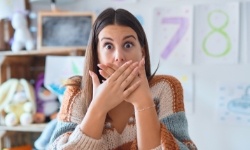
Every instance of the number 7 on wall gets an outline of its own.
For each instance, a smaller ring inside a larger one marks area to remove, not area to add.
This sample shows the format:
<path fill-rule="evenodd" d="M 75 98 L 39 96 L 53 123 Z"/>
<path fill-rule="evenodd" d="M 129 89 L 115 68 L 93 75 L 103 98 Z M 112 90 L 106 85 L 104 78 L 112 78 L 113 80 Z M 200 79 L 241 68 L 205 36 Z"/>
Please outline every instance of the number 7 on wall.
<path fill-rule="evenodd" d="M 173 36 L 170 41 L 164 49 L 162 53 L 161 52 L 161 57 L 164 59 L 166 59 L 174 49 L 179 43 L 184 36 L 186 32 L 188 29 L 188 19 L 183 17 L 174 17 L 170 18 L 166 17 L 162 19 L 162 23 L 165 24 L 178 24 L 179 26 L 178 30 L 176 32 Z"/>

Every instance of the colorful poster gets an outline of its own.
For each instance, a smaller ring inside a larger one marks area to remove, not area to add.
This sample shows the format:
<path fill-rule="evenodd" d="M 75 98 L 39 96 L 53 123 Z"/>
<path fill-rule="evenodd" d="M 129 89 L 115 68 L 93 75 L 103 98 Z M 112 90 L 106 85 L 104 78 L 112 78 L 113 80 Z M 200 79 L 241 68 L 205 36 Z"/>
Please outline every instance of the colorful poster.
<path fill-rule="evenodd" d="M 193 24 L 193 6 L 183 6 L 181 7 L 159 8 L 154 9 L 153 34 L 153 48 L 151 52 L 153 62 L 158 62 L 170 64 L 192 64 L 192 48 L 193 40 L 192 42 Z"/>
<path fill-rule="evenodd" d="M 200 64 L 232 64 L 238 62 L 239 50 L 239 2 L 232 2 L 228 3 L 209 5 L 198 5 L 195 10 L 195 39 L 195 63 Z"/>
<path fill-rule="evenodd" d="M 63 86 L 66 80 L 70 77 L 76 75 L 83 75 L 84 61 L 84 57 L 82 56 L 48 56 L 46 57 L 45 74 L 45 79 L 44 83 L 45 87 L 55 94 L 60 98 L 62 97 L 65 90 L 65 87 Z"/>
<path fill-rule="evenodd" d="M 217 106 L 217 120 L 222 123 L 227 123 L 231 125 L 245 125 L 250 126 L 250 84 L 244 84 L 220 84 L 219 88 L 218 89 L 219 94 Z"/>

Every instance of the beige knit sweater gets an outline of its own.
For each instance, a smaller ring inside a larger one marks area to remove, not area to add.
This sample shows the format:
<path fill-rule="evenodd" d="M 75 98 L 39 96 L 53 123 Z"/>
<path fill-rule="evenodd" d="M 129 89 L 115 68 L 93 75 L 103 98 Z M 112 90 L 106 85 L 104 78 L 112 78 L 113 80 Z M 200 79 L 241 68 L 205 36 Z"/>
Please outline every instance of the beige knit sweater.
<path fill-rule="evenodd" d="M 48 149 L 79 150 L 108 150 L 108 149 L 112 150 L 116 149 L 122 150 L 137 149 L 136 136 L 136 124 L 135 117 L 131 117 L 124 130 L 120 135 L 109 122 L 106 122 L 103 134 L 101 139 L 94 139 L 86 135 L 80 131 L 79 126 L 86 112 L 86 108 L 84 108 L 84 102 L 80 98 L 80 87 L 74 86 L 68 86 L 65 92 L 64 98 L 58 117 L 58 121 L 57 126 L 51 139 L 51 143 Z M 182 150 L 189 149 L 194 150 L 197 148 L 190 138 L 188 132 L 188 125 L 184 110 L 183 95 L 182 85 L 175 77 L 163 75 L 165 76 L 156 76 L 149 82 L 156 109 L 159 120 L 161 123 L 161 145 L 155 148 L 155 150 L 161 149 L 176 150 Z M 74 80 L 80 82 L 80 78 Z"/>

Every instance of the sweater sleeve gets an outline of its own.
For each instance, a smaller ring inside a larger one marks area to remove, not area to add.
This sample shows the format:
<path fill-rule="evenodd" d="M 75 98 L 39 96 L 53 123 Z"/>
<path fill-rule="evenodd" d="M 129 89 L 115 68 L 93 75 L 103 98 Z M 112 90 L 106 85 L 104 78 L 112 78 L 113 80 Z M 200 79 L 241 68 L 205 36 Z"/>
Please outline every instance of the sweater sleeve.
<path fill-rule="evenodd" d="M 156 108 L 159 119 L 161 123 L 161 146 L 156 147 L 155 150 L 161 149 L 182 150 L 195 150 L 197 149 L 195 145 L 191 139 L 188 132 L 188 123 L 185 114 L 183 98 L 183 90 L 181 84 L 175 77 L 169 76 L 157 76 L 151 85 L 151 87 L 155 103 L 156 103 Z"/>
<path fill-rule="evenodd" d="M 103 147 L 103 140 L 101 139 L 94 139 L 84 134 L 80 129 L 79 125 L 81 122 L 86 112 L 83 101 L 81 99 L 80 90 L 79 86 L 75 85 L 70 85 L 69 87 L 68 85 L 64 94 L 62 104 L 59 113 L 57 117 L 57 124 L 52 136 L 51 139 L 49 146 L 49 149 L 58 150 L 76 150 L 81 149 L 85 150 L 94 149 L 102 149 Z"/>

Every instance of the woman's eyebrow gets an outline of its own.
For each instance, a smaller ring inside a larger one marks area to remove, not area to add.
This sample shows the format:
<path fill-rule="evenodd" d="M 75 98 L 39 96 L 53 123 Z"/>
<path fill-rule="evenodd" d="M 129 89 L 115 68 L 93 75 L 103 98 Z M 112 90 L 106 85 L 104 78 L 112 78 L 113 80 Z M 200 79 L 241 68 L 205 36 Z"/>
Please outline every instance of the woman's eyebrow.
<path fill-rule="evenodd" d="M 133 35 L 128 35 L 124 37 L 123 40 L 127 39 L 132 37 L 133 38 L 136 40 L 135 36 Z"/>
<path fill-rule="evenodd" d="M 130 38 L 134 38 L 136 41 L 136 37 L 133 35 L 128 35 L 124 37 L 123 40 Z M 109 37 L 105 37 L 101 38 L 101 42 L 103 40 L 108 40 L 113 41 L 113 39 Z"/>
<path fill-rule="evenodd" d="M 105 40 L 109 40 L 113 41 L 113 39 L 108 37 L 104 37 L 100 39 L 102 40 L 100 41 L 107 39 Z"/>

